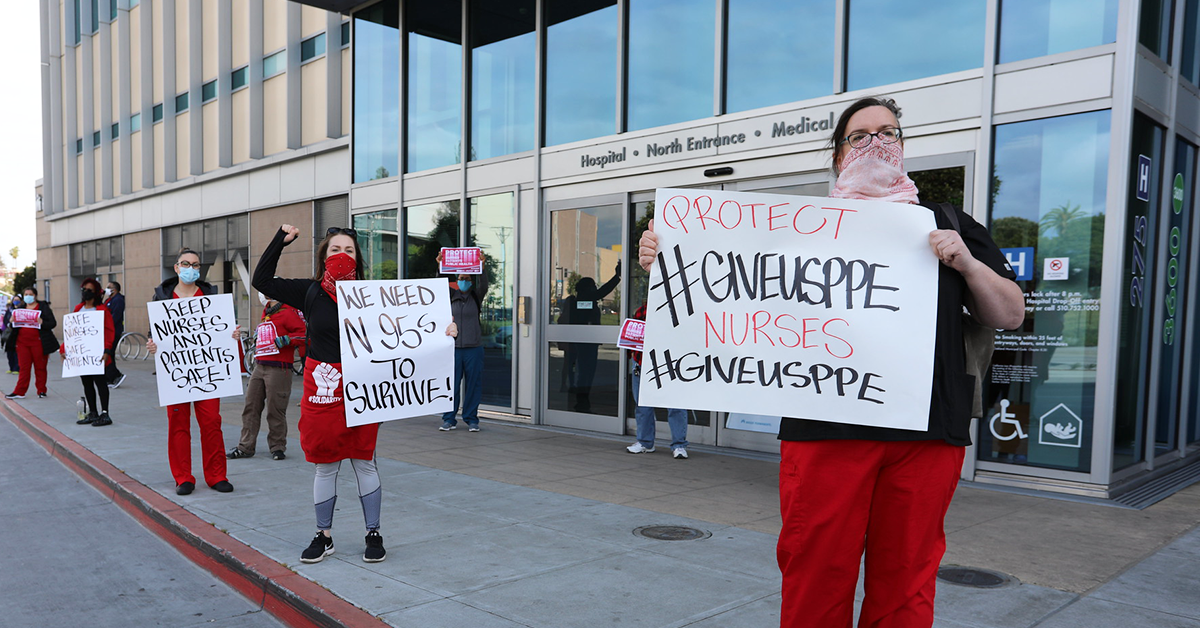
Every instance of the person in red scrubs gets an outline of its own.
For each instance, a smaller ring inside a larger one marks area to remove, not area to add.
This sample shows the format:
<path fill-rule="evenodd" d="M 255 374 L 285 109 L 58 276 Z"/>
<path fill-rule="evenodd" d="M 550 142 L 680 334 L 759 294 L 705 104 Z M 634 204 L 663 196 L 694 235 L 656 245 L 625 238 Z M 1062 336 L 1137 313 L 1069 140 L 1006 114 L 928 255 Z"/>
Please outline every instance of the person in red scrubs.
<path fill-rule="evenodd" d="M 58 324 L 48 302 L 37 300 L 37 290 L 33 286 L 24 290 L 23 299 L 24 307 L 12 312 L 12 323 L 16 330 L 16 349 L 20 366 L 17 384 L 13 391 L 5 396 L 9 399 L 20 399 L 25 397 L 29 387 L 31 373 L 35 374 L 37 398 L 47 397 L 47 357 L 59 349 L 60 345 L 52 331 Z"/>

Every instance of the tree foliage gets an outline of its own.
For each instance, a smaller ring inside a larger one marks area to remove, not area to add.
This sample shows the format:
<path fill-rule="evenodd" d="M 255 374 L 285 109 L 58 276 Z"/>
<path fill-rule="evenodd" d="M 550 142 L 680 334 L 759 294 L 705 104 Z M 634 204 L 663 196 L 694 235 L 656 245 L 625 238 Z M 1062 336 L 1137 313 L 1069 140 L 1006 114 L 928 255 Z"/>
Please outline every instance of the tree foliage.
<path fill-rule="evenodd" d="M 36 287 L 36 261 L 15 275 L 13 281 L 13 289 L 14 293 L 19 294 L 23 292 L 26 288 Z M 48 298 L 48 294 L 41 297 L 44 299 Z"/>

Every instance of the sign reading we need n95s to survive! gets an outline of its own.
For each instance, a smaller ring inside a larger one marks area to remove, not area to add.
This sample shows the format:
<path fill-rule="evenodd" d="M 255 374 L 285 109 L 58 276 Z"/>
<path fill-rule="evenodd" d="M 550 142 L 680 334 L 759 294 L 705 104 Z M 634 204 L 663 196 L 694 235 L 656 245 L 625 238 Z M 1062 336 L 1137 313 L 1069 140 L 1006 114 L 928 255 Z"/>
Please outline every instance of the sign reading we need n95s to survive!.
<path fill-rule="evenodd" d="M 151 337 L 156 344 L 156 374 L 160 406 L 238 395 L 242 394 L 238 341 L 231 336 L 236 323 L 231 294 L 218 294 L 148 302 L 147 306 L 151 328 Z"/>
<path fill-rule="evenodd" d="M 938 262 L 927 241 L 936 221 L 930 209 L 917 205 L 824 198 L 702 190 L 658 189 L 655 201 L 655 227 L 660 251 L 651 269 L 641 376 L 640 405 L 759 414 L 912 430 L 926 430 L 930 403 L 936 324 Z"/>
<path fill-rule="evenodd" d="M 454 338 L 444 334 L 451 320 L 448 282 L 443 279 L 364 281 L 342 281 L 337 283 L 344 403 L 348 427 L 444 412 L 453 408 Z"/>

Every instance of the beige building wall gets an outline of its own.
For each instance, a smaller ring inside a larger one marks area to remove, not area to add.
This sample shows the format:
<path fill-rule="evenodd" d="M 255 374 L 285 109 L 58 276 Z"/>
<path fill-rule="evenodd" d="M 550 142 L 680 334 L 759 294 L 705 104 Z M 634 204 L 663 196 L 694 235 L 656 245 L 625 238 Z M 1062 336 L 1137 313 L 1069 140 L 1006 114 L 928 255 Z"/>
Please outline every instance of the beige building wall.
<path fill-rule="evenodd" d="M 101 84 L 103 77 L 101 59 L 101 53 L 99 46 L 101 40 L 98 34 L 92 38 L 93 45 L 92 56 L 92 64 L 91 75 L 85 79 L 92 81 L 92 129 L 97 130 L 101 129 L 101 104 L 102 100 L 101 95 Z"/>
<path fill-rule="evenodd" d="M 87 68 L 82 67 L 82 46 L 77 46 L 74 50 L 76 74 L 75 76 L 76 86 L 76 97 L 82 105 L 84 78 Z M 77 133 L 81 135 L 84 131 L 83 106 L 77 106 L 75 112 Z M 73 142 L 75 138 L 71 138 L 68 143 Z"/>
<path fill-rule="evenodd" d="M 264 85 L 263 108 L 265 113 L 263 117 L 263 140 L 264 156 L 274 155 L 287 149 L 287 81 L 292 79 L 286 72 L 265 81 Z"/>
<path fill-rule="evenodd" d="M 111 108 L 113 119 L 108 123 L 117 122 L 120 114 L 120 77 L 128 73 L 126 69 L 121 69 L 118 32 L 114 21 L 111 28 L 109 40 L 110 44 L 111 86 Z M 126 126 L 122 124 L 121 133 L 127 132 Z M 119 192 L 119 187 L 115 187 L 114 194 Z"/>
<path fill-rule="evenodd" d="M 92 137 L 89 133 L 84 142 L 85 146 L 85 150 L 90 150 L 92 153 L 94 173 L 92 181 L 93 191 L 95 200 L 99 201 L 103 199 L 102 191 L 103 179 L 103 170 L 101 165 L 102 159 L 102 147 L 89 148 L 92 144 Z"/>
<path fill-rule="evenodd" d="M 302 100 L 301 114 L 302 120 L 302 144 L 307 145 L 324 140 L 327 136 L 327 100 L 325 96 L 327 92 L 327 57 L 317 59 L 301 66 Z"/>
<path fill-rule="evenodd" d="M 176 152 L 176 180 L 186 179 L 190 174 L 190 117 L 192 113 L 192 108 L 176 117 L 176 140 L 175 144 Z"/>
<path fill-rule="evenodd" d="M 306 232 L 313 223 L 313 204 L 309 202 L 281 206 L 249 213 L 250 236 L 249 245 L 250 256 L 249 265 L 250 273 L 257 266 L 262 252 L 274 237 L 281 225 L 292 224 L 301 227 L 301 235 L 291 244 L 284 249 L 277 270 L 278 276 L 289 278 L 306 278 L 312 276 L 314 265 L 313 257 L 314 253 L 312 234 Z M 251 320 L 260 321 L 262 308 L 256 297 L 251 299 L 252 307 Z"/>
<path fill-rule="evenodd" d="M 120 177 L 121 169 L 120 148 L 121 142 L 125 141 L 125 138 L 128 131 L 127 127 L 120 130 L 122 135 L 119 139 L 113 141 L 110 147 L 112 170 L 111 175 L 113 195 L 119 195 L 120 191 Z"/>
<path fill-rule="evenodd" d="M 152 37 L 152 49 L 155 53 L 152 59 L 152 98 L 154 104 L 164 102 L 163 85 L 163 57 L 162 53 L 163 47 L 163 37 L 162 0 L 143 0 L 143 2 L 149 1 L 151 5 Z M 151 121 L 142 121 L 148 125 Z"/>
<path fill-rule="evenodd" d="M 286 46 L 287 10 L 287 0 L 263 0 L 263 55 L 268 55 Z"/>
<path fill-rule="evenodd" d="M 128 12 L 130 21 L 129 28 L 131 40 L 130 51 L 130 66 L 128 70 L 130 74 L 131 114 L 140 112 L 142 99 L 142 85 L 141 62 L 142 56 L 140 43 L 141 21 L 142 17 L 141 4 Z M 137 174 L 140 170 L 134 169 L 135 186 L 140 178 Z M 143 123 L 148 124 L 148 120 Z"/>
<path fill-rule="evenodd" d="M 232 0 L 232 27 L 231 31 L 232 45 L 231 57 L 232 70 L 249 64 L 249 0 Z"/>
<path fill-rule="evenodd" d="M 190 51 L 189 2 L 177 2 L 175 9 L 175 25 L 168 25 L 164 24 L 164 28 L 174 27 L 175 47 L 175 73 L 176 93 L 187 92 L 190 74 L 189 68 L 190 62 Z M 167 97 L 173 97 L 175 94 L 168 94 Z"/>
<path fill-rule="evenodd" d="M 324 32 L 326 25 L 326 21 L 327 11 L 305 5 L 302 8 L 301 39 L 305 39 L 318 33 Z"/>
<path fill-rule="evenodd" d="M 154 149 L 153 161 L 154 167 L 154 184 L 157 186 L 165 183 L 165 160 L 164 155 L 165 123 L 159 123 L 152 126 Z"/>
<path fill-rule="evenodd" d="M 131 161 L 132 183 L 132 191 L 137 192 L 143 189 L 142 182 L 142 131 L 137 132 L 129 135 L 129 140 L 131 143 Z"/>
<path fill-rule="evenodd" d="M 126 297 L 126 330 L 145 333 L 149 326 L 146 303 L 152 300 L 154 288 L 162 282 L 161 257 L 161 242 L 159 229 L 148 230 L 125 234 L 123 243 L 124 251 L 124 279 L 122 287 Z"/>
<path fill-rule="evenodd" d="M 202 57 L 202 81 L 206 83 L 218 77 L 219 70 L 218 43 L 219 39 L 218 0 L 203 0 L 202 5 L 203 22 L 202 27 L 203 36 Z"/>
<path fill-rule="evenodd" d="M 239 164 L 250 160 L 249 124 L 249 89 L 243 89 L 232 94 L 232 164 Z"/>
<path fill-rule="evenodd" d="M 219 168 L 219 139 L 218 126 L 219 122 L 217 102 L 212 101 L 202 106 L 203 124 L 203 151 L 204 155 L 203 172 L 210 172 Z"/>

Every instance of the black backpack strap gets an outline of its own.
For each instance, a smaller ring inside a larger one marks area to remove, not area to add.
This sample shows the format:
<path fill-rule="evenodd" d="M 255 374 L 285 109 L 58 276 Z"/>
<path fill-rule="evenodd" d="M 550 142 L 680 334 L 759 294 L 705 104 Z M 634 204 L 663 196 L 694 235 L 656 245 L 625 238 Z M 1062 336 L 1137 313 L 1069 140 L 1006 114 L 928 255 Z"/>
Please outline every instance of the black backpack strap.
<path fill-rule="evenodd" d="M 961 226 L 957 216 L 957 211 L 952 204 L 943 202 L 938 204 L 939 207 L 951 224 L 954 230 L 961 234 Z"/>

